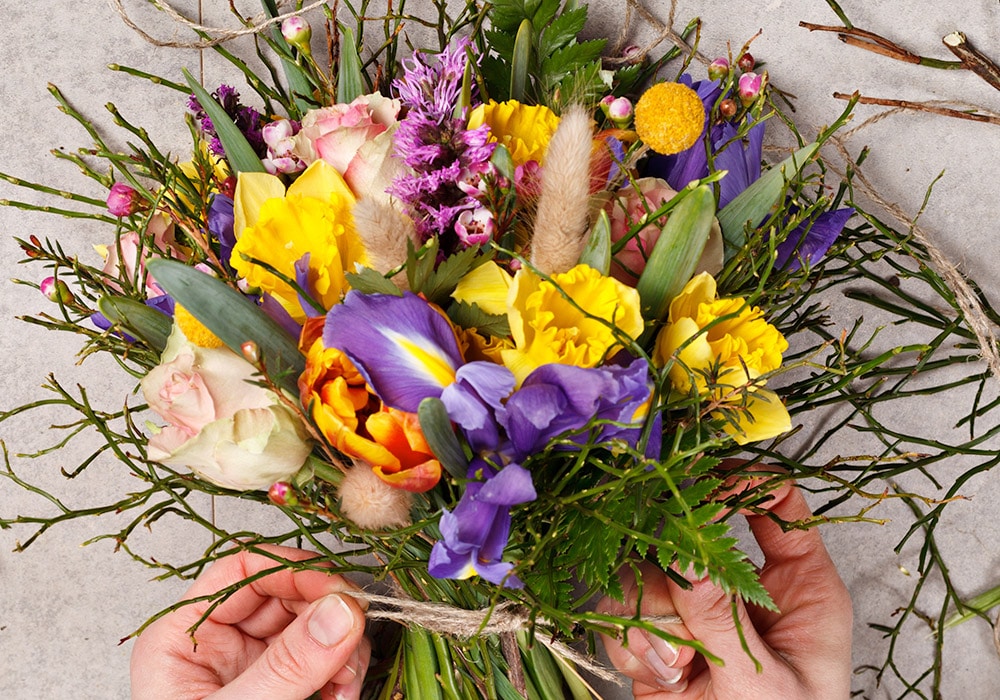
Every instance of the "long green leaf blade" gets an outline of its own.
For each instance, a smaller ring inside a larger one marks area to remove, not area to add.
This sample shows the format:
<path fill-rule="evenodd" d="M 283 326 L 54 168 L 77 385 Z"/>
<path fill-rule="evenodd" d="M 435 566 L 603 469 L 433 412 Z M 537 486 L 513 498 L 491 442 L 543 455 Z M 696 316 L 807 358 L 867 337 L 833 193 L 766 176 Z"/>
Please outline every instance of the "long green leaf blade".
<path fill-rule="evenodd" d="M 727 261 L 746 244 L 746 238 L 744 228 L 749 223 L 754 226 L 765 218 L 783 195 L 788 181 L 795 177 L 810 160 L 819 148 L 819 143 L 813 143 L 798 150 L 783 162 L 771 168 L 745 190 L 719 211 L 718 218 L 725 242 L 725 257 Z"/>
<path fill-rule="evenodd" d="M 602 209 L 598 214 L 596 221 L 586 245 L 580 257 L 579 262 L 588 265 L 603 275 L 608 275 L 610 270 L 611 256 L 610 221 L 608 214 Z"/>
<path fill-rule="evenodd" d="M 305 368 L 304 358 L 298 349 L 296 340 L 254 304 L 222 281 L 178 261 L 163 259 L 150 260 L 147 267 L 159 284 L 180 304 L 235 352 L 241 353 L 243 344 L 249 341 L 256 343 L 268 374 L 276 383 L 296 393 L 296 381 Z"/>
<path fill-rule="evenodd" d="M 348 26 L 340 26 L 343 37 L 340 50 L 340 62 L 337 85 L 337 103 L 347 104 L 365 93 L 365 86 L 362 73 L 362 64 L 359 56 L 353 31 Z"/>
<path fill-rule="evenodd" d="M 203 109 L 210 118 L 226 154 L 226 158 L 235 172 L 266 172 L 261 161 L 253 150 L 246 138 L 217 101 L 194 78 L 187 69 L 181 68 L 184 76 Z"/>
<path fill-rule="evenodd" d="M 308 76 L 304 69 L 294 62 L 282 57 L 281 62 L 283 71 L 288 82 L 289 93 L 293 96 L 294 106 L 300 113 L 288 115 L 294 118 L 299 118 L 312 106 L 299 95 L 311 95 L 313 88 Z M 272 40 L 290 54 L 292 53 L 292 48 L 284 38 L 280 30 L 280 26 L 276 25 L 271 32 Z M 271 18 L 278 16 L 278 10 L 274 0 L 262 0 L 262 5 Z"/>
<path fill-rule="evenodd" d="M 643 318 L 649 321 L 658 321 L 665 315 L 671 301 L 683 288 L 695 270 L 709 236 L 715 213 L 714 196 L 708 185 L 702 185 L 683 195 L 683 198 L 671 212 L 651 253 L 636 288 L 639 294 Z"/>
<path fill-rule="evenodd" d="M 454 477 L 461 479 L 466 477 L 468 466 L 468 461 L 455 434 L 444 403 L 440 399 L 433 397 L 427 397 L 421 401 L 418 407 L 418 417 L 420 426 L 428 445 L 446 470 Z"/>
<path fill-rule="evenodd" d="M 516 36 L 511 66 L 510 100 L 524 101 L 530 69 L 534 31 L 530 19 L 524 19 L 520 24 Z"/>
<path fill-rule="evenodd" d="M 111 323 L 121 326 L 141 339 L 156 351 L 161 353 L 165 347 L 171 331 L 172 323 L 170 318 L 164 314 L 136 300 L 121 297 L 105 296 L 98 301 L 98 309 Z"/>

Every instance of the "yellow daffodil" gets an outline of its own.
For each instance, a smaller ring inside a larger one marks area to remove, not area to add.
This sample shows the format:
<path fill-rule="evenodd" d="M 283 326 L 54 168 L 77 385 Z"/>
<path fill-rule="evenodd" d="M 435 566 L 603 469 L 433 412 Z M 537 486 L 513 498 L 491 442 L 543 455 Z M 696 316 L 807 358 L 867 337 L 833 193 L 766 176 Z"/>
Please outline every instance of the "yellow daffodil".
<path fill-rule="evenodd" d="M 726 405 L 726 412 L 732 422 L 725 427 L 739 444 L 771 438 L 790 429 L 790 417 L 777 395 L 760 388 L 763 384 L 762 376 L 779 368 L 788 343 L 778 329 L 766 322 L 760 309 L 750 306 L 743 298 L 717 299 L 715 279 L 706 272 L 693 278 L 671 304 L 667 325 L 659 332 L 653 360 L 662 367 L 673 361 L 668 372 L 671 382 L 677 392 L 688 393 L 695 387 L 698 392 Z"/>
<path fill-rule="evenodd" d="M 232 267 L 246 279 L 248 284 L 271 294 L 296 321 L 305 319 L 296 290 L 279 276 L 260 265 L 245 260 L 244 256 L 264 262 L 286 278 L 295 279 L 327 310 L 339 302 L 348 289 L 344 271 L 353 271 L 355 263 L 366 263 L 365 250 L 354 228 L 351 211 L 355 202 L 354 195 L 336 169 L 323 161 L 316 161 L 286 191 L 280 179 L 265 173 L 241 173 L 237 184 L 234 208 L 235 228 L 238 238 L 231 260 Z M 308 254 L 308 268 L 304 278 L 295 266 Z"/>
<path fill-rule="evenodd" d="M 526 105 L 513 100 L 499 103 L 493 101 L 475 108 L 469 116 L 469 128 L 473 129 L 485 124 L 489 126 L 491 133 L 491 140 L 503 144 L 510 152 L 515 165 L 520 166 L 529 161 L 543 162 L 548 143 L 559 124 L 559 117 L 547 107 L 540 105 Z"/>
<path fill-rule="evenodd" d="M 551 276 L 551 281 L 545 280 L 529 269 L 523 268 L 516 273 L 508 297 L 508 316 L 514 348 L 501 351 L 504 363 L 520 383 L 535 369 L 543 364 L 556 363 L 593 368 L 622 344 L 614 329 L 633 339 L 644 329 L 636 290 L 600 273 L 587 265 L 578 265 L 569 271 Z"/>

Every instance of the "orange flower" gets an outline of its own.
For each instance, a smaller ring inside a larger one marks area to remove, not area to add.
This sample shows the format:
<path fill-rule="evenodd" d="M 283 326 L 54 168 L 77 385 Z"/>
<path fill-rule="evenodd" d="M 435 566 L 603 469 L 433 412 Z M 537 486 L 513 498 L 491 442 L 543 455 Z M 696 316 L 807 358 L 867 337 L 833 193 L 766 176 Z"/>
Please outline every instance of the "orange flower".
<path fill-rule="evenodd" d="M 312 343 L 307 354 L 306 368 L 299 380 L 300 397 L 328 444 L 344 454 L 366 462 L 376 475 L 391 486 L 414 492 L 428 491 L 440 480 L 441 467 L 426 443 L 416 415 L 384 407 L 376 396 L 369 392 L 364 378 L 345 355 L 335 348 L 326 348 L 318 337 Z"/>

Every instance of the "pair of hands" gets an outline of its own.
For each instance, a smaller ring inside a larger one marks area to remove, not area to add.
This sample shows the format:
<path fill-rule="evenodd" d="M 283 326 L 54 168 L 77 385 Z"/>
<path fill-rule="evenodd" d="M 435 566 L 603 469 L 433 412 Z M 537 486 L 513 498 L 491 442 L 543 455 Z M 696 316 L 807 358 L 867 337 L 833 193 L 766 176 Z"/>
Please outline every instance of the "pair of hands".
<path fill-rule="evenodd" d="M 637 700 L 775 700 L 839 700 L 850 695 L 851 600 L 816 530 L 786 532 L 764 515 L 747 515 L 749 525 L 766 559 L 759 577 L 781 612 L 736 606 L 749 650 L 762 666 L 760 673 L 742 648 L 732 616 L 729 597 L 708 580 L 694 581 L 687 591 L 650 564 L 643 567 L 642 615 L 651 616 L 679 615 L 684 624 L 667 625 L 664 630 L 677 637 L 700 640 L 709 651 L 726 661 L 718 667 L 687 646 L 674 647 L 642 630 L 630 630 L 627 647 L 615 639 L 604 639 L 609 658 L 632 682 Z M 156 621 L 140 635 L 132 652 L 133 700 L 257 699 L 300 700 L 320 690 L 323 700 L 357 700 L 370 658 L 362 607 L 349 594 L 355 588 L 343 578 L 312 570 L 296 572 L 282 571 L 260 578 L 217 607 L 197 630 L 195 648 L 187 630 L 208 610 L 208 601 L 186 605 Z M 187 599 L 210 594 L 274 566 L 273 559 L 243 552 L 215 563 L 188 591 Z M 811 514 L 800 492 L 789 484 L 776 491 L 767 508 L 783 521 L 803 520 Z M 638 593 L 635 579 L 625 579 L 626 604 L 604 599 L 598 610 L 627 617 L 634 615 Z M 286 559 L 301 561 L 316 555 L 296 549 L 273 547 L 269 550 Z"/>

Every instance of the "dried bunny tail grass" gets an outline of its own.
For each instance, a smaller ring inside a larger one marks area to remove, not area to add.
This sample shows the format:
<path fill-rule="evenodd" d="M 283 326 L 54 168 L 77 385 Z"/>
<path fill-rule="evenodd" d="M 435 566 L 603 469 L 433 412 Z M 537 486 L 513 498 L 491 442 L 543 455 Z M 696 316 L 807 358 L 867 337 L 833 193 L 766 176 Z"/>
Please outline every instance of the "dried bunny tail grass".
<path fill-rule="evenodd" d="M 543 273 L 550 274 L 565 272 L 576 265 L 585 245 L 588 228 L 588 207 L 593 129 L 592 119 L 580 105 L 574 105 L 563 114 L 558 128 L 552 137 L 546 152 L 539 199 L 531 244 L 531 264 Z"/>
<path fill-rule="evenodd" d="M 407 243 L 412 242 L 416 247 L 417 239 L 414 224 L 407 216 L 387 203 L 369 198 L 358 200 L 353 209 L 354 226 L 365 248 L 372 267 L 377 271 L 384 274 L 405 264 L 407 259 Z M 391 279 L 399 288 L 404 290 L 408 287 L 406 275 L 397 273 Z"/>
<path fill-rule="evenodd" d="M 410 524 L 410 511 L 412 504 L 412 494 L 401 489 L 391 487 L 379 478 L 368 464 L 356 460 L 353 467 L 348 470 L 338 488 L 342 513 L 354 523 L 367 530 L 380 530 L 396 527 L 403 527 Z"/>

